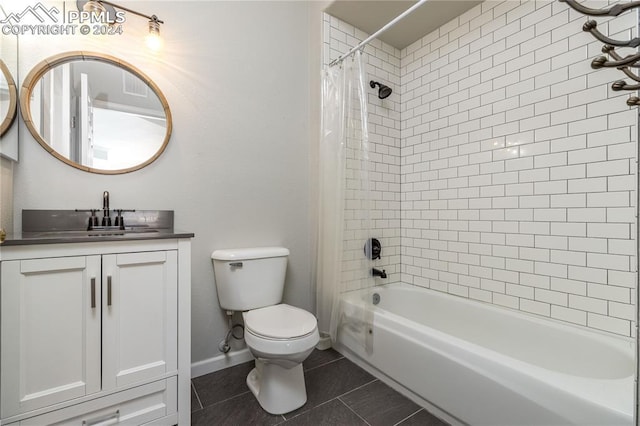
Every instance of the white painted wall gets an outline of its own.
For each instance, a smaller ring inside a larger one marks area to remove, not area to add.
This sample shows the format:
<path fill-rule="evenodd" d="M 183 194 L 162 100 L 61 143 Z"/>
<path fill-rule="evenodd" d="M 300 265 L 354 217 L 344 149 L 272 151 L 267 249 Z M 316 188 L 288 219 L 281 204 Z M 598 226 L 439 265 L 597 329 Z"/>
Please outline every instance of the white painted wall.
<path fill-rule="evenodd" d="M 44 151 L 21 124 L 20 161 L 15 167 L 15 230 L 21 227 L 20 213 L 22 209 L 52 208 L 59 209 L 100 207 L 102 190 L 110 191 L 112 208 L 175 209 L 177 229 L 195 232 L 192 254 L 192 361 L 202 361 L 218 355 L 217 344 L 226 334 L 226 319 L 218 306 L 210 254 L 215 249 L 248 246 L 283 245 L 291 250 L 284 301 L 313 311 L 315 298 L 311 280 L 311 242 L 309 171 L 310 152 L 309 123 L 309 57 L 308 5 L 304 2 L 168 1 L 150 3 L 125 1 L 129 6 L 147 13 L 155 13 L 167 23 L 161 27 L 166 46 L 158 55 L 150 55 L 144 45 L 145 20 L 128 15 L 124 36 L 90 37 L 22 37 L 20 72 L 24 76 L 36 63 L 51 55 L 75 49 L 95 50 L 118 56 L 139 67 L 155 81 L 168 99 L 173 115 L 174 132 L 166 151 L 157 161 L 142 170 L 125 175 L 107 176 L 85 173 L 65 165 Z"/>
<path fill-rule="evenodd" d="M 13 225 L 13 173 L 14 163 L 10 160 L 0 156 L 0 228 L 6 232 L 11 232 Z"/>

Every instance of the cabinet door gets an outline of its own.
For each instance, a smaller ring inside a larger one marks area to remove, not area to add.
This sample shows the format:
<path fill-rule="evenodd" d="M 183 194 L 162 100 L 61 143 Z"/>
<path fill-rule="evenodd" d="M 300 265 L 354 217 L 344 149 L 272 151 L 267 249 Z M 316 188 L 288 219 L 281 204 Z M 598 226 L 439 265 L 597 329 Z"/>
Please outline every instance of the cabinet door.
<path fill-rule="evenodd" d="M 100 304 L 100 256 L 55 258 L 11 261 L 2 262 L 1 279 L 1 304 L 0 351 L 2 375 L 1 380 L 2 418 L 97 392 L 100 388 L 101 309 Z"/>
<path fill-rule="evenodd" d="M 177 370 L 177 251 L 159 251 L 153 252 L 132 253 L 103 256 L 103 390 L 108 390 L 155 378 Z"/>

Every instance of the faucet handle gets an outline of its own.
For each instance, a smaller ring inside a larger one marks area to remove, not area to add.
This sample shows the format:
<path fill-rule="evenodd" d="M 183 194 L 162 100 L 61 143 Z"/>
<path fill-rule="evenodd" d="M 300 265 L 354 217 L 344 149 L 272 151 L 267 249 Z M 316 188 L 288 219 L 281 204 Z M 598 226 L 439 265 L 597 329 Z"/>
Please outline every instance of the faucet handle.
<path fill-rule="evenodd" d="M 124 230 L 124 223 L 122 215 L 121 216 L 122 210 L 120 209 L 116 209 L 114 210 L 117 214 L 117 215 L 114 220 L 114 226 L 118 226 L 120 230 Z"/>
<path fill-rule="evenodd" d="M 124 219 L 122 215 L 123 212 L 135 212 L 135 210 L 119 209 L 114 209 L 114 210 L 117 214 L 116 218 L 114 220 L 114 226 L 118 226 L 120 230 L 125 230 Z"/>
<path fill-rule="evenodd" d="M 94 226 L 99 226 L 98 217 L 96 216 L 96 212 L 100 209 L 75 209 L 75 212 L 88 212 L 92 213 L 88 220 L 88 225 L 87 229 L 88 231 L 92 230 Z"/>

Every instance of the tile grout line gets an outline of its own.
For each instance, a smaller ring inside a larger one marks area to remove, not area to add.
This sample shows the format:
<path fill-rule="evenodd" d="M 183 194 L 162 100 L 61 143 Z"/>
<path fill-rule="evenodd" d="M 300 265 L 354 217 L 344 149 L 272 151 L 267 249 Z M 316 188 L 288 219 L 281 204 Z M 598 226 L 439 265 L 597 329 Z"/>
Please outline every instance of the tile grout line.
<path fill-rule="evenodd" d="M 419 413 L 421 411 L 427 411 L 423 408 L 421 406 L 418 410 L 406 417 L 397 422 L 394 426 L 396 426 L 400 425 L 405 421 Z"/>
<path fill-rule="evenodd" d="M 350 393 L 363 388 L 377 381 L 379 381 L 380 380 L 374 377 L 373 380 L 370 381 L 359 386 L 354 388 L 347 391 L 342 394 L 338 395 L 336 398 L 340 398 Z"/>
<path fill-rule="evenodd" d="M 236 398 L 244 395 L 250 393 L 250 390 L 247 390 L 247 391 L 240 393 L 222 400 L 220 400 L 208 405 L 207 407 L 211 407 L 219 404 L 225 402 L 229 401 Z M 203 404 L 203 409 L 205 408 Z"/>
<path fill-rule="evenodd" d="M 370 426 L 371 426 L 369 422 L 368 422 L 363 418 L 356 412 L 347 404 L 339 397 L 338 397 L 334 399 L 336 399 L 341 403 L 349 410 L 353 413 L 366 424 Z"/>
<path fill-rule="evenodd" d="M 286 421 L 290 420 L 310 411 L 325 404 L 341 397 L 370 384 L 378 380 L 378 379 L 374 378 L 374 379 L 362 385 L 349 390 L 326 401 L 324 401 L 315 406 L 309 408 L 295 415 L 290 418 L 285 418 Z M 344 404 L 342 400 L 340 401 Z"/>
<path fill-rule="evenodd" d="M 338 361 L 344 359 L 344 356 L 339 357 L 341 358 L 337 358 L 329 361 L 320 365 L 315 366 L 306 370 L 303 371 L 305 372 L 312 371 L 319 368 L 326 366 L 330 364 Z"/>
<path fill-rule="evenodd" d="M 329 403 L 334 400 L 338 399 L 338 397 L 335 397 L 331 399 L 323 402 L 309 409 L 302 411 L 287 419 L 284 415 L 282 415 L 285 419 L 285 423 L 300 416 L 308 413 L 313 410 Z"/>
<path fill-rule="evenodd" d="M 191 381 L 190 379 L 191 387 L 196 397 L 198 403 L 200 407 L 200 410 L 204 409 L 203 405 L 201 401 L 198 393 L 192 380 Z"/>

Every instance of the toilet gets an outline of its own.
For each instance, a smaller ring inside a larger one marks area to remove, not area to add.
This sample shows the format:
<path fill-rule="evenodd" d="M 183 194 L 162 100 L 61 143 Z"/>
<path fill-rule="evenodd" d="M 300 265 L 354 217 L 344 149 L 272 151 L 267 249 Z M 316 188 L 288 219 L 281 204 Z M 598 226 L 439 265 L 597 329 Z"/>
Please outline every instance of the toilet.
<path fill-rule="evenodd" d="M 280 247 L 249 248 L 217 250 L 212 253 L 212 258 L 219 303 L 225 311 L 242 311 L 245 330 L 244 336 L 247 345 L 255 359 L 255 367 L 247 377 L 247 385 L 264 410 L 272 414 L 283 414 L 294 410 L 305 404 L 307 399 L 302 363 L 309 355 L 319 341 L 319 335 L 316 318 L 310 313 L 302 309 L 282 303 L 287 261 L 290 250 Z"/>

